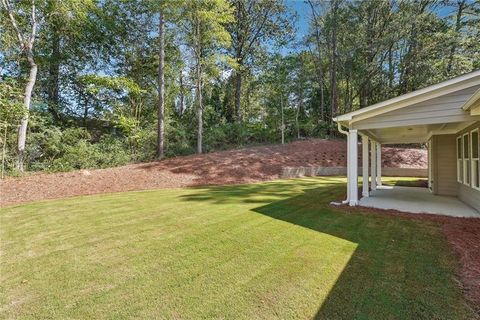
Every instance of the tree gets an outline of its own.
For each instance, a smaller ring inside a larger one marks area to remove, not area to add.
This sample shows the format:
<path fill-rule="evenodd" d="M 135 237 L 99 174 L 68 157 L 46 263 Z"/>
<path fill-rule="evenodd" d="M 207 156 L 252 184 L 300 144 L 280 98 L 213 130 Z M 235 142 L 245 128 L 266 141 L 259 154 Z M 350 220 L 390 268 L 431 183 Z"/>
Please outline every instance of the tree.
<path fill-rule="evenodd" d="M 459 37 L 459 33 L 464 24 L 462 20 L 464 12 L 464 11 L 467 7 L 467 1 L 465 0 L 458 0 L 456 6 L 457 4 L 457 10 L 454 27 L 454 39 L 453 39 L 448 58 L 447 69 L 446 67 L 447 74 L 451 74 L 454 57 L 455 52 L 459 41 L 458 42 Z"/>
<path fill-rule="evenodd" d="M 165 50 L 165 28 L 164 17 L 162 8 L 159 13 L 159 57 L 158 80 L 158 100 L 157 141 L 157 159 L 160 159 L 164 157 L 164 151 L 165 121 L 164 117 L 165 115 L 165 79 L 164 62 Z"/>
<path fill-rule="evenodd" d="M 285 5 L 280 0 L 230 0 L 234 9 L 235 22 L 228 25 L 228 29 L 231 35 L 232 41 L 232 45 L 230 53 L 235 63 L 235 117 L 238 122 L 242 117 L 241 103 L 242 87 L 242 82 L 245 70 L 256 56 L 263 48 L 266 43 L 281 39 L 285 35 L 291 32 L 291 26 L 288 18 Z"/>
<path fill-rule="evenodd" d="M 196 1 L 188 1 L 183 5 L 181 17 L 183 16 L 182 26 L 186 42 L 193 52 L 196 99 L 197 129 L 197 153 L 202 154 L 203 124 L 203 113 L 204 109 L 202 92 L 209 75 L 216 70 L 215 58 L 218 54 L 218 49 L 226 47 L 230 45 L 231 39 L 229 34 L 225 28 L 225 25 L 233 21 L 232 7 L 225 0 L 200 0 Z"/>
<path fill-rule="evenodd" d="M 62 93 L 68 97 L 68 93 L 62 91 L 65 87 L 65 79 L 74 79 L 79 73 L 84 71 L 89 62 L 100 55 L 99 53 L 108 40 L 101 34 L 106 24 L 97 20 L 101 14 L 96 2 L 89 0 L 44 0 L 44 6 L 37 8 L 42 12 L 44 17 L 38 37 L 35 51 L 39 70 L 37 85 L 40 89 L 37 94 L 45 99 L 49 112 L 57 122 L 62 122 L 62 108 L 67 104 L 62 98 Z"/>
<path fill-rule="evenodd" d="M 340 0 L 333 0 L 331 4 L 331 13 L 330 17 L 331 31 L 331 41 L 330 45 L 331 47 L 330 68 L 331 88 L 330 86 L 331 96 L 331 119 L 337 115 L 337 106 L 338 102 L 337 87 L 337 54 L 337 30 L 339 3 Z"/>
<path fill-rule="evenodd" d="M 321 31 L 319 19 L 318 15 L 317 10 L 312 0 L 308 0 L 309 5 L 311 9 L 315 41 L 317 53 L 316 65 L 317 71 L 317 78 L 319 91 L 320 103 L 320 119 L 325 122 L 325 110 L 324 87 L 324 75 L 322 63 L 322 48 Z"/>
<path fill-rule="evenodd" d="M 31 0 L 29 23 L 30 21 L 29 31 L 22 30 L 22 26 L 20 26 L 16 17 L 22 9 L 17 8 L 13 8 L 9 0 L 1 0 L 3 6 L 7 13 L 9 20 L 18 40 L 21 50 L 24 54 L 29 64 L 29 72 L 24 91 L 23 103 L 25 110 L 30 111 L 32 94 L 36 81 L 38 68 L 34 58 L 33 49 L 37 31 L 37 21 L 35 0 Z M 25 113 L 20 122 L 18 130 L 18 138 L 17 151 L 18 155 L 17 164 L 17 168 L 20 172 L 24 172 L 24 157 L 28 123 L 28 113 Z"/>

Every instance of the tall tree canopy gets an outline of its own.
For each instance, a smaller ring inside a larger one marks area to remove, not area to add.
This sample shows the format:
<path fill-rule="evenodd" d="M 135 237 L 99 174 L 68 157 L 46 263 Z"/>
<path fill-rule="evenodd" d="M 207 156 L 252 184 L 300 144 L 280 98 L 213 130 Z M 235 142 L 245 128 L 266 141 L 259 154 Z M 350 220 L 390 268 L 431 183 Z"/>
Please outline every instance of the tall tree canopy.
<path fill-rule="evenodd" d="M 480 68 L 480 2 L 468 0 L 449 0 L 391 1 L 375 0 L 353 1 L 224 0 L 164 1 L 122 0 L 1 0 L 0 25 L 0 124 L 7 128 L 6 163 L 8 172 L 19 170 L 69 170 L 77 168 L 103 167 L 256 143 L 271 143 L 307 137 L 329 137 L 337 135 L 332 117 Z"/>

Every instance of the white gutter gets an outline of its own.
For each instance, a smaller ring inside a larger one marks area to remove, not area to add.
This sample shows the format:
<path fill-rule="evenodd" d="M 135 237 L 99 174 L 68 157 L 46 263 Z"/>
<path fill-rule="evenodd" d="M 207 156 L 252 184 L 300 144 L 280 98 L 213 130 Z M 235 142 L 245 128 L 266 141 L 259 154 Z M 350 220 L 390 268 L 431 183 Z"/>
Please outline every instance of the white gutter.
<path fill-rule="evenodd" d="M 341 133 L 342 133 L 348 136 L 348 131 L 343 130 L 342 127 L 341 123 L 339 122 L 337 122 L 338 131 Z M 335 118 L 334 120 L 336 121 Z"/>

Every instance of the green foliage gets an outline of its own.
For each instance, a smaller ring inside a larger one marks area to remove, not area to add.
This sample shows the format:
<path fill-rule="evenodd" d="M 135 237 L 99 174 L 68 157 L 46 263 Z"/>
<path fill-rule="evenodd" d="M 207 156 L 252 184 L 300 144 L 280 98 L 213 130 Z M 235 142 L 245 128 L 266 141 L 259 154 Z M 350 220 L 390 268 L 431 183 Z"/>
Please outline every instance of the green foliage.
<path fill-rule="evenodd" d="M 52 118 L 41 112 L 36 111 L 31 114 L 30 121 L 30 132 L 27 147 L 27 164 L 28 169 L 34 171 L 38 170 L 47 171 L 66 171 L 78 169 L 102 168 L 127 164 L 132 160 L 132 156 L 127 146 L 127 142 L 124 138 L 110 134 L 104 134 L 99 140 L 94 141 L 90 132 L 84 128 L 79 127 L 67 128 L 60 128 L 52 125 Z M 7 169 L 13 174 L 15 173 L 13 160 L 15 156 L 14 152 L 7 153 Z M 11 140 L 16 136 L 10 135 Z M 14 141 L 9 141 L 9 143 L 14 143 Z"/>
<path fill-rule="evenodd" d="M 27 113 L 23 105 L 22 98 L 23 100 L 23 93 L 20 88 L 18 84 L 15 80 L 6 78 L 6 80 L 0 79 L 0 123 L 3 125 L 8 124 L 6 125 L 12 126 L 16 125 Z"/>
<path fill-rule="evenodd" d="M 102 138 L 99 142 L 94 144 L 85 139 L 81 139 L 72 144 L 67 144 L 63 139 L 61 144 L 62 148 L 61 156 L 55 159 L 51 164 L 50 170 L 55 171 L 66 171 L 78 169 L 103 168 L 127 164 L 131 159 L 129 154 L 121 140 L 115 138 L 111 136 L 107 136 Z M 68 140 L 68 133 L 64 139 Z M 73 136 L 77 133 L 72 133 L 71 136 Z"/>
<path fill-rule="evenodd" d="M 38 68 L 27 140 L 27 170 L 65 170 L 100 167 L 154 159 L 157 140 L 158 72 L 159 62 L 158 16 L 160 9 L 165 17 L 165 156 L 185 155 L 195 152 L 198 123 L 198 87 L 202 94 L 204 150 L 211 151 L 255 144 L 280 143 L 282 127 L 287 141 L 299 138 L 334 137 L 337 133 L 331 117 L 464 73 L 480 68 L 480 52 L 479 3 L 470 1 L 311 1 L 312 7 L 310 26 L 305 37 L 294 40 L 295 16 L 290 3 L 279 0 L 170 0 L 166 1 L 116 0 L 50 0 L 37 2 L 38 30 L 34 53 Z M 22 104 L 25 81 L 28 68 L 11 24 L 0 24 L 0 78 L 0 123 L 7 123 L 6 163 L 9 173 L 14 175 L 18 123 L 27 114 Z M 12 1 L 22 29 L 27 30 L 31 3 L 27 1 Z M 6 10 L 1 10 L 0 17 L 6 19 Z M 333 99 L 337 99 L 337 109 L 333 108 Z"/>

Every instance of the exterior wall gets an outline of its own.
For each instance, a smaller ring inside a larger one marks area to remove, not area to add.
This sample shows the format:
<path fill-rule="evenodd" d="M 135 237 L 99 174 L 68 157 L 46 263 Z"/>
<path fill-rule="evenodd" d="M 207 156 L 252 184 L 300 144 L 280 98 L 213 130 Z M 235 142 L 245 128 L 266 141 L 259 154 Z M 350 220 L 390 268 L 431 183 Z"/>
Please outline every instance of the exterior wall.
<path fill-rule="evenodd" d="M 434 135 L 431 140 L 432 144 L 431 152 L 433 153 L 431 158 L 432 172 L 432 181 L 431 181 L 433 193 L 439 195 L 456 196 L 458 193 L 458 189 L 456 165 L 456 135 Z"/>
<path fill-rule="evenodd" d="M 474 189 L 465 185 L 459 183 L 459 187 L 458 196 L 461 200 L 477 210 L 480 211 L 480 191 Z"/>
<path fill-rule="evenodd" d="M 421 125 L 437 123 L 446 123 L 467 121 L 471 119 L 470 113 L 463 110 L 462 106 L 480 86 L 475 86 L 470 88 L 451 93 L 443 96 L 419 103 L 397 110 L 393 111 L 353 123 L 353 128 L 358 129 L 371 129 L 396 127 L 410 125 Z"/>
<path fill-rule="evenodd" d="M 456 181 L 458 188 L 458 197 L 463 201 L 471 206 L 480 212 L 480 191 L 473 188 L 472 187 Z M 468 132 L 477 128 L 480 128 L 480 121 L 473 125 L 463 130 L 455 135 L 455 138 L 459 137 Z M 456 163 L 455 166 L 456 169 Z"/>

